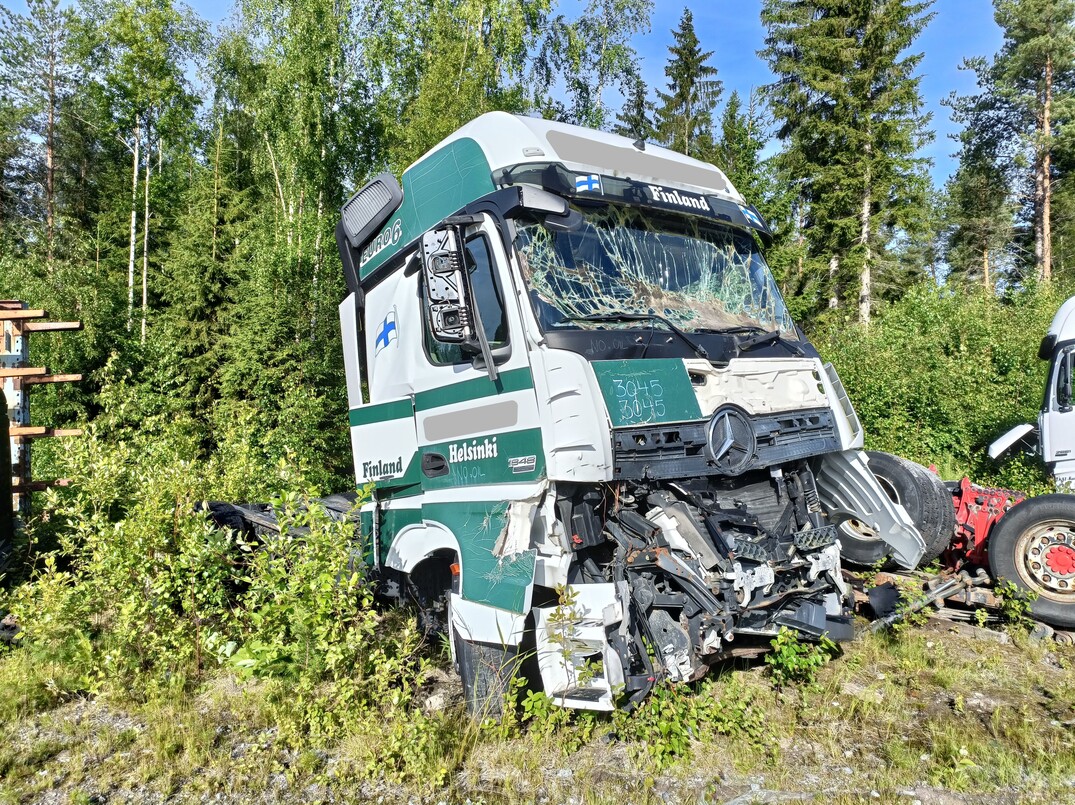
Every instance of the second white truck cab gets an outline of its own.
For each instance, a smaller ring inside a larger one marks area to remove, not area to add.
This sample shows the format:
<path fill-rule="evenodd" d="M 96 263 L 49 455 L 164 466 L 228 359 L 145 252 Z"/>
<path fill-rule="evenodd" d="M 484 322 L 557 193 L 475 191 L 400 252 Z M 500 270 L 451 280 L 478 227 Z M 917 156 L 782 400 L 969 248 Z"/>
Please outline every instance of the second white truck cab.
<path fill-rule="evenodd" d="M 1036 430 L 1039 440 L 1042 459 L 1060 487 L 1075 485 L 1075 400 L 1073 396 L 1073 371 L 1075 367 L 1075 296 L 1064 302 L 1057 312 L 1039 348 L 1039 358 L 1050 362 L 1042 405 Z M 1021 441 L 1032 439 L 1036 428 L 1030 424 L 1022 424 L 1013 428 L 992 443 L 988 451 L 991 458 L 998 458 Z"/>

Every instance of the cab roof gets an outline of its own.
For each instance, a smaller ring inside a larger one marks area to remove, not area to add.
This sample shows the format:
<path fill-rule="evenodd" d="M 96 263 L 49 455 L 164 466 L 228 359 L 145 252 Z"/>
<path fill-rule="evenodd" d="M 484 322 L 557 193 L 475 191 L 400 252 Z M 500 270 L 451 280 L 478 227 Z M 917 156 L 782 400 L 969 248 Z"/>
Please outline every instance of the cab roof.
<path fill-rule="evenodd" d="M 512 182 L 506 178 L 512 169 L 526 170 L 527 166 L 558 165 L 585 178 L 594 174 L 652 184 L 661 192 L 682 190 L 726 201 L 740 209 L 746 202 L 721 170 L 712 165 L 659 146 L 634 141 L 619 135 L 558 122 L 497 112 L 485 113 L 452 133 L 403 172 L 401 195 L 396 189 L 394 207 L 383 207 L 383 228 L 361 245 L 357 244 L 357 281 L 364 282 L 413 245 L 426 230 L 478 199 Z"/>
<path fill-rule="evenodd" d="M 469 137 L 482 149 L 492 171 L 528 163 L 561 163 L 570 170 L 657 183 L 661 185 L 724 198 L 742 205 L 744 199 L 721 170 L 711 164 L 650 143 L 644 143 L 642 148 L 636 147 L 634 140 L 620 135 L 559 122 L 498 112 L 489 112 L 467 123 L 424 155 L 408 171 L 412 169 L 453 141 Z"/>

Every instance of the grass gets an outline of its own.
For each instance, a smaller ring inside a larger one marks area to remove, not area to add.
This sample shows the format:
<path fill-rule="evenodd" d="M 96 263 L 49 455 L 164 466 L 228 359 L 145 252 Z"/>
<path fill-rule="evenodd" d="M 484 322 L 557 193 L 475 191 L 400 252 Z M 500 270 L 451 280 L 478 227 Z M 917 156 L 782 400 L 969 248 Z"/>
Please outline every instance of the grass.
<path fill-rule="evenodd" d="M 909 802 L 906 791 L 933 789 L 964 793 L 984 801 L 1057 802 L 1075 798 L 1075 648 L 1017 638 L 1004 645 L 948 633 L 943 622 L 934 622 L 893 636 L 867 634 L 820 670 L 813 685 L 774 687 L 764 667 L 755 665 L 723 670 L 709 693 L 748 697 L 764 728 L 757 741 L 717 734 L 698 724 L 687 755 L 663 770 L 652 763 L 646 746 L 618 737 L 609 718 L 599 720 L 594 736 L 576 750 L 567 725 L 547 736 L 523 729 L 496 739 L 469 723 L 457 707 L 403 719 L 391 710 L 356 714 L 340 737 L 300 746 L 286 739 L 279 725 L 287 691 L 280 681 L 237 682 L 221 674 L 190 692 L 158 690 L 136 702 L 115 689 L 77 698 L 55 692 L 59 669 L 32 667 L 16 650 L 0 658 L 0 677 L 6 684 L 0 687 L 0 803 L 27 802 L 56 791 L 72 803 L 123 792 L 136 797 L 191 801 L 219 795 L 226 800 L 305 801 L 338 800 L 520 802 L 536 801 L 598 803 L 695 802 L 704 790 L 717 802 L 749 792 L 752 783 L 768 790 L 809 793 L 826 802 Z M 405 774 L 408 763 L 424 769 L 421 777 Z"/>

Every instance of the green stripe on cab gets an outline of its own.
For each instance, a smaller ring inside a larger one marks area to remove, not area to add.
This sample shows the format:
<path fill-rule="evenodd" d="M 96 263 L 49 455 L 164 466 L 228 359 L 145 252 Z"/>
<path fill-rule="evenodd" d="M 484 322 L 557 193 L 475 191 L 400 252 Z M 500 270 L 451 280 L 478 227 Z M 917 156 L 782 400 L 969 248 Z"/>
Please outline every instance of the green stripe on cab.
<path fill-rule="evenodd" d="M 383 403 L 373 404 L 352 409 L 349 413 L 350 426 L 355 427 L 392 420 L 411 417 L 413 413 L 413 405 L 410 399 L 401 399 Z"/>
<path fill-rule="evenodd" d="M 423 411 L 438 407 L 484 398 L 500 394 L 530 389 L 534 387 L 532 372 L 528 366 L 499 373 L 497 380 L 493 382 L 485 376 L 424 391 L 417 392 L 415 396 L 415 408 Z"/>
<path fill-rule="evenodd" d="M 448 472 L 442 475 L 422 478 L 423 491 L 441 489 L 526 482 L 530 483 L 544 476 L 546 467 L 540 427 L 455 440 L 438 444 L 420 446 L 421 455 L 435 453 L 446 459 Z"/>
<path fill-rule="evenodd" d="M 388 261 L 408 248 L 425 232 L 476 199 L 494 191 L 489 163 L 477 142 L 469 138 L 462 138 L 451 142 L 427 156 L 404 172 L 402 179 L 403 201 L 398 212 L 386 225 L 381 237 L 363 250 L 359 268 L 360 280 L 365 280 Z"/>

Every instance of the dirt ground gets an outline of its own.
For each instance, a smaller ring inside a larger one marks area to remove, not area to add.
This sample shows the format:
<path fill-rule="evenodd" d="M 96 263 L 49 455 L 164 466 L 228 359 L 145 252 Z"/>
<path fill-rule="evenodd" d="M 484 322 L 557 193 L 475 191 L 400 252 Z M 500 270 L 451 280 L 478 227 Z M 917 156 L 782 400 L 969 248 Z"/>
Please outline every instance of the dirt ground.
<path fill-rule="evenodd" d="M 622 740 L 606 725 L 577 747 L 567 732 L 538 737 L 523 729 L 512 735 L 474 740 L 456 758 L 443 783 L 397 779 L 361 765 L 366 735 L 308 748 L 283 745 L 274 726 L 256 716 L 259 685 L 220 677 L 186 702 L 127 704 L 115 697 L 78 698 L 4 724 L 0 754 L 0 802 L 41 804 L 206 802 L 561 803 L 684 803 L 873 802 L 932 805 L 1075 801 L 1075 647 L 933 618 L 925 624 L 887 636 L 865 635 L 827 665 L 813 685 L 776 689 L 759 662 L 721 670 L 718 676 L 744 691 L 764 725 L 765 740 L 747 741 L 697 730 L 688 753 L 663 769 L 655 768 L 644 742 Z M 423 692 L 425 711 L 444 714 L 465 729 L 456 677 L 438 671 Z"/>

